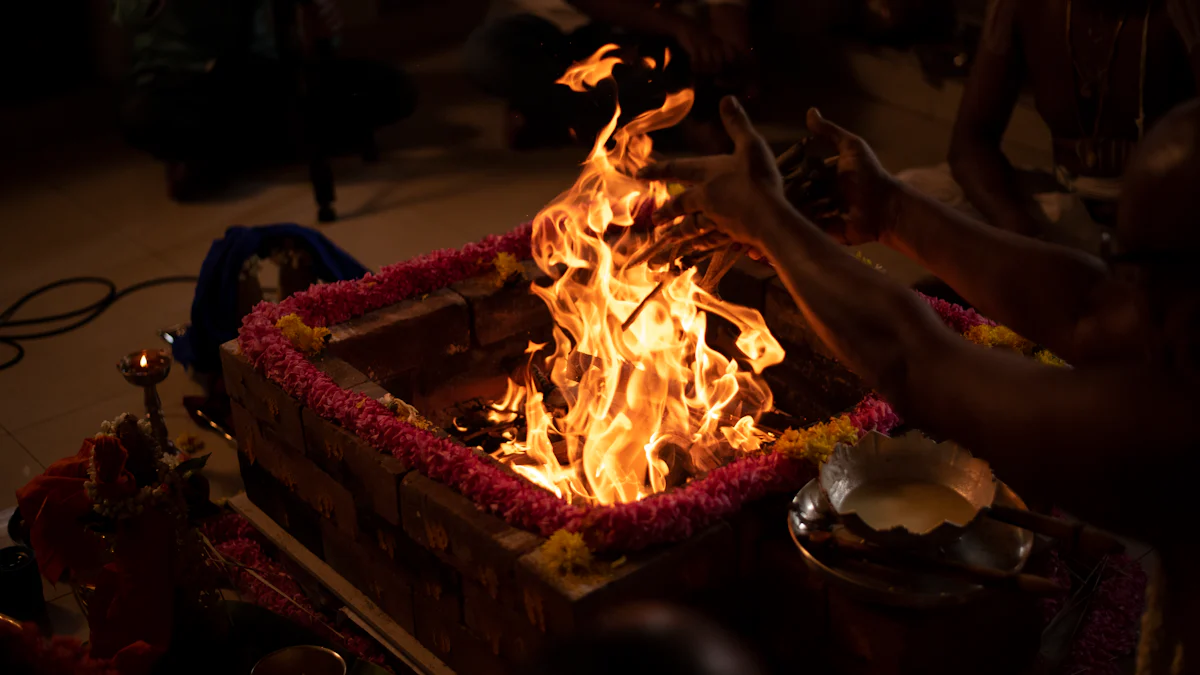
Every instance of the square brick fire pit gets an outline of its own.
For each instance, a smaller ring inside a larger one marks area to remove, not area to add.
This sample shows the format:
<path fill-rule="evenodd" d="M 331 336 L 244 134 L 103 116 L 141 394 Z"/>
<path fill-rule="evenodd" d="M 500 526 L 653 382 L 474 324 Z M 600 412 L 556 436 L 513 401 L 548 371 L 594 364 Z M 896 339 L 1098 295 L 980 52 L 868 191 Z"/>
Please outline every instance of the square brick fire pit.
<path fill-rule="evenodd" d="M 599 553 L 598 571 L 585 577 L 565 576 L 547 568 L 540 547 L 546 534 L 516 527 L 505 504 L 477 504 L 454 488 L 430 478 L 318 412 L 330 407 L 294 394 L 306 385 L 288 380 L 260 354 L 257 369 L 235 340 L 223 346 L 224 373 L 233 408 L 242 475 L 251 500 L 369 597 L 451 667 L 462 674 L 515 672 L 550 636 L 571 633 L 599 611 L 630 599 L 667 598 L 723 607 L 724 613 L 749 611 L 735 590 L 764 575 L 770 556 L 763 553 L 764 541 L 786 542 L 783 507 L 775 502 L 741 505 L 731 516 L 714 519 L 680 540 L 626 551 L 618 548 Z M 529 282 L 544 283 L 541 272 L 528 259 L 523 264 L 527 281 L 497 287 L 495 273 L 485 268 L 452 284 L 329 326 L 333 334 L 324 352 L 307 360 L 345 393 L 377 400 L 388 393 L 410 403 L 438 427 L 450 428 L 455 405 L 471 399 L 491 400 L 503 394 L 507 378 L 527 363 L 526 345 L 550 340 L 551 318 L 543 302 L 529 291 Z M 785 362 L 764 372 L 780 408 L 807 425 L 849 410 L 868 393 L 860 381 L 814 347 L 803 318 L 770 268 L 747 261 L 722 279 L 722 297 L 761 311 L 788 354 Z M 753 611 L 787 613 L 789 605 L 776 595 L 777 607 Z"/>

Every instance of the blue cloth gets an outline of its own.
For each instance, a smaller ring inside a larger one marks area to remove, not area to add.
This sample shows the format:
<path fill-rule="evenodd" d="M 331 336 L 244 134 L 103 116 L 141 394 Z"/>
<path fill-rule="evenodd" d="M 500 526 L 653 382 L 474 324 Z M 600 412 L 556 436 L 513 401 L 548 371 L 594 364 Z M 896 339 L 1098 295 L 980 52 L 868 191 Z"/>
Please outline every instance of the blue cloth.
<path fill-rule="evenodd" d="M 239 279 L 246 260 L 254 256 L 267 257 L 282 240 L 289 239 L 304 245 L 311 252 L 316 276 L 326 282 L 361 278 L 369 271 L 356 260 L 315 230 L 294 224 L 280 224 L 254 227 L 234 226 L 227 229 L 223 238 L 214 242 L 202 265 L 191 310 L 191 324 L 187 332 L 176 340 L 173 346 L 174 359 L 180 364 L 200 372 L 213 373 L 220 371 L 220 345 L 236 337 L 242 318 L 238 312 L 238 295 Z"/>

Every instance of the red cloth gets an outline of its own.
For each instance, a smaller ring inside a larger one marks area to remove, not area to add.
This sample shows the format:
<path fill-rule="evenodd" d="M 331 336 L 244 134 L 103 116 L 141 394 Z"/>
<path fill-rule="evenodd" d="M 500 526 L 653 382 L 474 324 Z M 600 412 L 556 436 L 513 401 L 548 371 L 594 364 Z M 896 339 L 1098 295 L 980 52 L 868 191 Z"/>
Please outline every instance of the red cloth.
<path fill-rule="evenodd" d="M 82 526 L 82 518 L 92 511 L 93 504 L 84 489 L 94 441 L 89 438 L 76 455 L 54 462 L 45 472 L 17 491 L 18 505 L 29 527 L 30 542 L 35 552 L 41 572 L 50 582 L 59 583 L 68 569 L 81 570 L 98 569 L 105 546 L 102 540 Z"/>
<path fill-rule="evenodd" d="M 101 658 L 114 657 L 126 646 L 142 641 L 159 654 L 165 651 L 170 642 L 173 621 L 174 591 L 172 548 L 175 542 L 174 525 L 170 516 L 160 511 L 146 511 L 142 516 L 120 522 L 117 537 L 116 560 L 104 566 L 95 582 L 96 589 L 90 601 L 88 613 L 92 656 Z"/>
<path fill-rule="evenodd" d="M 174 588 L 172 548 L 175 541 L 173 517 L 159 510 L 149 509 L 139 516 L 117 520 L 111 546 L 85 525 L 93 512 L 93 502 L 85 490 L 90 463 L 96 462 L 96 500 L 125 500 L 140 490 L 126 466 L 128 453 L 117 437 L 99 436 L 85 440 L 77 455 L 57 461 L 42 474 L 17 491 L 18 504 L 29 525 L 30 540 L 43 575 L 56 584 L 70 572 L 74 580 L 85 580 L 95 585 L 88 612 L 92 658 L 118 658 L 117 668 L 123 673 L 147 672 L 137 664 L 152 663 L 169 645 L 173 618 Z"/>

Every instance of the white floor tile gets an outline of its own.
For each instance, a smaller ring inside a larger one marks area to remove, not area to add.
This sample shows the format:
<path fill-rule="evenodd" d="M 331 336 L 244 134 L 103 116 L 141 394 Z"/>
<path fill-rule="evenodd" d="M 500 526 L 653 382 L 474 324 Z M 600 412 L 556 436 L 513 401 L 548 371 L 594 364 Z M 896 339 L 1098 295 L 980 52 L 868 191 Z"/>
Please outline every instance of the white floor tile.
<path fill-rule="evenodd" d="M 89 632 L 87 622 L 73 595 L 68 594 L 53 600 L 47 599 L 47 618 L 55 636 L 73 637 L 85 642 L 88 638 Z"/>
<path fill-rule="evenodd" d="M 122 356 L 138 349 L 166 347 L 156 335 L 158 329 L 188 320 L 194 287 L 190 282 L 144 289 L 119 300 L 93 322 L 67 334 L 23 343 L 26 352 L 24 360 L 12 368 L 0 372 L 0 425 L 16 432 L 65 412 L 116 396 L 130 388 L 117 371 L 115 365 Z M 122 266 L 111 267 L 99 272 L 123 288 L 135 282 L 179 273 L 148 254 L 142 258 Z M 99 296 L 94 289 L 63 291 L 27 307 L 28 312 L 16 316 L 40 315 L 79 306 Z M 58 275 L 71 275 L 72 269 L 60 269 Z"/>

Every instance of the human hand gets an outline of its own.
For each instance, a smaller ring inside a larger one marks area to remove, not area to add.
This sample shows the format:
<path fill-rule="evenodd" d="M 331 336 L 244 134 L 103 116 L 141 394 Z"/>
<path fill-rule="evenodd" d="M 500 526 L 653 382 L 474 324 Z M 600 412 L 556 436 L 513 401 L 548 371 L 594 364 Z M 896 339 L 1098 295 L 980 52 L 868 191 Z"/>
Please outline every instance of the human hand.
<path fill-rule="evenodd" d="M 691 186 L 661 206 L 654 214 L 655 221 L 662 223 L 694 213 L 702 213 L 722 231 L 741 243 L 758 246 L 762 240 L 761 224 L 770 220 L 756 217 L 773 206 L 787 203 L 783 194 L 783 183 L 770 148 L 754 128 L 740 104 L 733 96 L 721 100 L 720 111 L 722 121 L 735 146 L 734 154 L 666 161 L 644 167 L 638 174 L 639 178 L 683 183 Z"/>
<path fill-rule="evenodd" d="M 840 218 L 820 219 L 820 225 L 833 237 L 845 243 L 853 245 L 877 241 L 892 224 L 898 183 L 880 164 L 873 151 L 864 140 L 824 118 L 815 107 L 807 112 L 807 124 L 809 131 L 832 142 L 839 153 L 836 166 L 838 193 L 843 211 Z"/>

